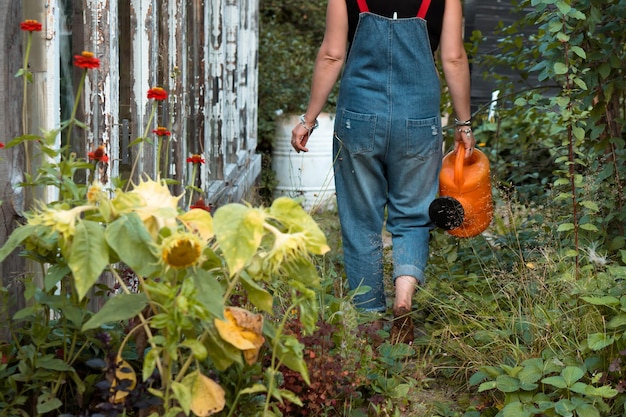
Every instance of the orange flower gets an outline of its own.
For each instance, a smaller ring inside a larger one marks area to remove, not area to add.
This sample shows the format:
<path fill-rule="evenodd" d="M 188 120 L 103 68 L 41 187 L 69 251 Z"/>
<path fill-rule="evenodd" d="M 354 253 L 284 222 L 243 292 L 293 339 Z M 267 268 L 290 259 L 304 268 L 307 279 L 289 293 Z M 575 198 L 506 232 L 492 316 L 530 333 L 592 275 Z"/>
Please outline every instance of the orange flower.
<path fill-rule="evenodd" d="M 168 96 L 167 91 L 160 87 L 153 87 L 148 90 L 147 97 L 149 99 L 153 99 L 159 101 L 165 100 Z"/>
<path fill-rule="evenodd" d="M 74 55 L 74 66 L 85 69 L 90 69 L 99 68 L 100 64 L 100 60 L 94 56 L 94 53 L 86 51 L 83 51 L 81 55 Z"/>
<path fill-rule="evenodd" d="M 196 164 L 204 164 L 205 162 L 201 155 L 195 154 L 191 155 L 193 156 L 187 158 L 186 162 Z"/>
<path fill-rule="evenodd" d="M 190 205 L 190 209 L 199 209 L 204 210 L 210 213 L 212 208 L 211 204 L 207 205 L 206 206 L 205 202 L 201 196 L 194 204 Z"/>
<path fill-rule="evenodd" d="M 20 23 L 20 29 L 24 31 L 28 31 L 30 32 L 37 31 L 41 31 L 42 29 L 42 24 L 40 23 L 36 20 L 30 20 L 30 19 L 24 21 Z"/>
<path fill-rule="evenodd" d="M 172 133 L 168 131 L 167 128 L 158 126 L 157 129 L 153 130 L 152 132 L 156 134 L 158 136 L 170 136 L 171 134 Z"/>
<path fill-rule="evenodd" d="M 101 144 L 97 149 L 91 152 L 88 152 L 88 155 L 89 161 L 92 161 L 108 163 L 110 158 L 106 155 L 103 144 L 102 146 Z"/>

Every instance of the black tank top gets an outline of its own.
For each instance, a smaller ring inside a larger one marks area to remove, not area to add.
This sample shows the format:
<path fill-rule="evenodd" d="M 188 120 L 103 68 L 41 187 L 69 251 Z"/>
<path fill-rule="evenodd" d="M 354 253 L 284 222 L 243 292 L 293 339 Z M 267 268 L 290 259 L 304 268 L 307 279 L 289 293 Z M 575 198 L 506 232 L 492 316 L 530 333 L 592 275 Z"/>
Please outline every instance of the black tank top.
<path fill-rule="evenodd" d="M 415 17 L 421 4 L 421 0 L 366 0 L 368 6 L 371 13 L 391 18 L 396 11 L 398 18 L 402 18 Z M 443 16 L 445 7 L 445 0 L 432 0 L 426 15 L 427 27 L 431 48 L 433 52 L 438 48 L 442 29 Z M 346 0 L 349 24 L 348 41 L 352 42 L 356 29 L 360 12 L 357 0 Z"/>

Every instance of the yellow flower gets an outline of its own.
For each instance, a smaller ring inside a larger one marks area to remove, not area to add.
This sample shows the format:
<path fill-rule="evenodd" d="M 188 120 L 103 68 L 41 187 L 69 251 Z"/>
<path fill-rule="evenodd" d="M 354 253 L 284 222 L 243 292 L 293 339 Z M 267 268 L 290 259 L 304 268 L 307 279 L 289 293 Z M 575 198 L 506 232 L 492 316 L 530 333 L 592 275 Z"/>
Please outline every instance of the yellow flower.
<path fill-rule="evenodd" d="M 178 215 L 178 203 L 182 195 L 177 197 L 171 195 L 170 191 L 164 181 L 141 180 L 139 185 L 135 186 L 133 190 L 127 193 L 121 193 L 115 198 L 114 203 L 115 208 L 121 213 L 125 213 L 133 211 L 137 213 L 148 229 L 154 238 L 157 236 L 159 231 L 165 226 L 173 230 L 177 227 L 176 218 Z"/>
<path fill-rule="evenodd" d="M 201 257 L 204 244 L 200 237 L 195 234 L 187 232 L 178 232 L 164 239 L 161 244 L 161 251 L 162 261 L 166 268 L 186 268 L 198 264 Z"/>
<path fill-rule="evenodd" d="M 61 234 L 66 238 L 72 237 L 75 233 L 75 227 L 83 212 L 92 210 L 96 207 L 89 205 L 87 206 L 79 206 L 72 209 L 62 209 L 63 206 L 47 207 L 43 207 L 41 210 L 29 215 L 29 224 L 34 225 L 41 225 L 49 227 L 51 230 L 56 231 Z"/>

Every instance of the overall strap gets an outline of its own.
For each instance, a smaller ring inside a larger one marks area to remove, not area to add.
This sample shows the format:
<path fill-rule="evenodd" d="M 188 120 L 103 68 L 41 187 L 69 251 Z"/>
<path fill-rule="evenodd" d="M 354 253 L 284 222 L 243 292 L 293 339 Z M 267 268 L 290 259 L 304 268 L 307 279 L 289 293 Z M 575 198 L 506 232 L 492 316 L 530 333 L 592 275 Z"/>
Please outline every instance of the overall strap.
<path fill-rule="evenodd" d="M 366 2 L 366 0 L 357 0 L 358 5 L 361 13 L 369 12 L 369 8 Z"/>
<path fill-rule="evenodd" d="M 420 18 L 425 19 L 429 6 L 430 6 L 431 0 L 422 0 L 421 6 L 420 7 L 418 11 L 417 17 Z"/>

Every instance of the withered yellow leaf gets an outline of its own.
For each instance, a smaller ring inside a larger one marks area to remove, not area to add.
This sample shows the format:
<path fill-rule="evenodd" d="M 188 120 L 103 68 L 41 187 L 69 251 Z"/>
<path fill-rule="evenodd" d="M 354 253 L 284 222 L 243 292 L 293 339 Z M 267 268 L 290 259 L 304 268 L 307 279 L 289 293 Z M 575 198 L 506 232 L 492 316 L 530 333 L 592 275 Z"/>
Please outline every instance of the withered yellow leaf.
<path fill-rule="evenodd" d="M 198 234 L 203 240 L 207 241 L 214 236 L 213 225 L 213 219 L 209 212 L 201 209 L 193 209 L 177 217 L 185 224 L 188 231 Z"/>
<path fill-rule="evenodd" d="M 262 335 L 263 319 L 263 315 L 251 313 L 247 310 L 236 307 L 226 307 L 224 314 L 225 320 L 215 319 L 215 325 L 221 338 L 244 352 L 244 357 L 248 365 L 256 362 L 260 348 L 263 344 L 265 340 Z"/>
<path fill-rule="evenodd" d="M 136 387 L 137 377 L 135 372 L 129 363 L 118 356 L 116 360 L 114 376 L 112 374 L 109 378 L 111 382 L 111 396 L 110 401 L 116 403 L 122 402 L 127 395 Z"/>
<path fill-rule="evenodd" d="M 182 384 L 186 386 L 191 393 L 191 401 L 190 408 L 193 413 L 200 417 L 210 416 L 223 410 L 225 403 L 225 392 L 221 386 L 211 379 L 197 371 L 188 375 L 183 379 Z"/>

